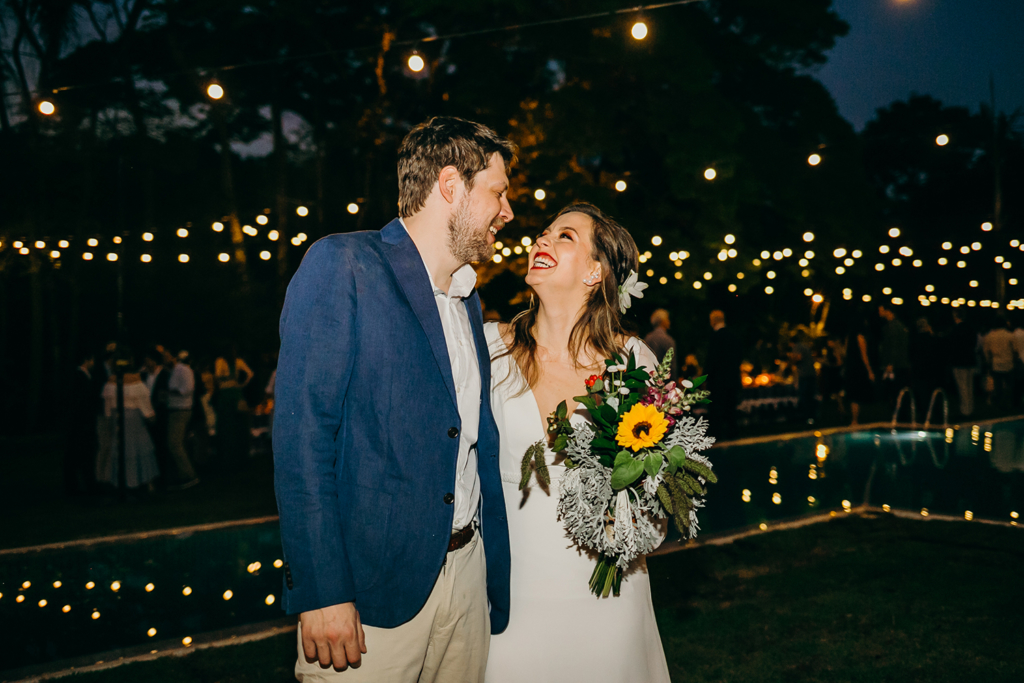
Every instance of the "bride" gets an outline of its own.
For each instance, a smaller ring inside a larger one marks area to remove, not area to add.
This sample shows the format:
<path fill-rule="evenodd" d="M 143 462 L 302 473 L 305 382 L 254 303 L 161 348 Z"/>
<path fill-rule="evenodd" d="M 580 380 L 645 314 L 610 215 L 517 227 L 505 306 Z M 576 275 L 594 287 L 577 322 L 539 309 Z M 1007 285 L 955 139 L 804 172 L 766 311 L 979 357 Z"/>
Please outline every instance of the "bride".
<path fill-rule="evenodd" d="M 592 205 L 581 203 L 567 206 L 535 241 L 529 256 L 529 269 L 525 280 L 534 292 L 529 308 L 507 324 L 484 325 L 492 364 L 492 409 L 501 435 L 500 466 L 508 518 L 511 552 L 511 594 L 510 623 L 506 631 L 491 640 L 485 680 L 489 683 L 565 681 L 660 683 L 670 678 L 654 614 L 646 563 L 641 556 L 626 573 L 619 597 L 596 598 L 588 588 L 596 557 L 570 541 L 556 513 L 559 477 L 566 469 L 548 447 L 546 455 L 552 485 L 543 488 L 533 477 L 528 487 L 520 492 L 521 461 L 528 447 L 546 436 L 547 417 L 565 399 L 575 422 L 588 419 L 587 410 L 571 399 L 585 393 L 584 380 L 605 370 L 603 360 L 623 351 L 635 353 L 638 364 L 653 370 L 658 362 L 642 341 L 627 334 L 620 316 L 619 287 L 638 266 L 638 250 L 628 231 Z"/>

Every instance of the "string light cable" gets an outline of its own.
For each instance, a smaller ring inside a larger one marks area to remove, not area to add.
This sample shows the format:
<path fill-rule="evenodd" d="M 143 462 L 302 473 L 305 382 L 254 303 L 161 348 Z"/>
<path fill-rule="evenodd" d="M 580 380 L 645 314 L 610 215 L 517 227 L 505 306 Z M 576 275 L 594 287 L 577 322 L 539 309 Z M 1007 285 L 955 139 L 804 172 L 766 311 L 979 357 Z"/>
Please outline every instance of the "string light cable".
<path fill-rule="evenodd" d="M 434 42 L 506 32 L 520 31 L 540 27 L 636 13 L 643 13 L 673 7 L 694 4 L 705 0 L 671 0 L 671 1 L 576 15 L 474 30 L 424 36 L 419 38 L 393 41 L 391 45 L 405 47 Z M 206 75 L 214 73 L 334 55 L 338 54 L 338 49 L 326 50 L 213 67 L 199 67 L 170 72 L 150 78 L 156 80 L 190 74 Z M 124 78 L 114 78 L 103 81 L 55 87 L 50 92 L 55 95 L 61 92 L 102 86 L 123 82 Z M 358 51 L 380 48 L 377 44 L 344 49 Z M 4 93 L 4 95 L 21 95 L 18 93 Z"/>

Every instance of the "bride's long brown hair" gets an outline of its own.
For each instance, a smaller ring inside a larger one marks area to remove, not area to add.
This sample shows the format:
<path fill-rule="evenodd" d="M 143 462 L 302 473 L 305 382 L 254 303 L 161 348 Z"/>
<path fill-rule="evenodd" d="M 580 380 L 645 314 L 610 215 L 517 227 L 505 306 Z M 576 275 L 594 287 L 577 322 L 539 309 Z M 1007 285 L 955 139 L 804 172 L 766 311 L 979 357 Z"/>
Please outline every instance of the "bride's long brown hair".
<path fill-rule="evenodd" d="M 569 350 L 577 369 L 583 367 L 578 360 L 584 350 L 603 360 L 623 351 L 623 344 L 628 334 L 619 310 L 619 287 L 638 266 L 639 252 L 634 240 L 625 228 L 594 205 L 582 202 L 568 205 L 556 214 L 553 220 L 568 213 L 583 213 L 592 221 L 592 259 L 601 264 L 602 281 L 592 288 L 581 312 L 570 334 Z M 515 316 L 509 324 L 511 340 L 505 351 L 495 356 L 492 361 L 510 355 L 518 367 L 523 383 L 517 394 L 522 394 L 537 381 L 539 372 L 536 359 L 537 343 L 534 334 L 539 305 L 535 296 L 531 294 L 529 307 Z M 510 372 L 502 381 L 510 380 L 515 370 L 510 367 Z"/>

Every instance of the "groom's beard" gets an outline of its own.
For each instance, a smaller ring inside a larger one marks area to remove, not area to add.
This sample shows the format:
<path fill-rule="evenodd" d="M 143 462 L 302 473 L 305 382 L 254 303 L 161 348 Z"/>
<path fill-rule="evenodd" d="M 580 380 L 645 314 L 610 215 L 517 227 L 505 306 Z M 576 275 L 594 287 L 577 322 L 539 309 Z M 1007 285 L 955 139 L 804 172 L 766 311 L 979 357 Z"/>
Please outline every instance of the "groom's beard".
<path fill-rule="evenodd" d="M 454 257 L 462 263 L 469 263 L 487 261 L 492 255 L 493 249 L 488 240 L 489 228 L 479 228 L 479 220 L 474 218 L 469 209 L 469 202 L 463 199 L 458 206 L 448 222 L 448 239 L 450 251 Z"/>

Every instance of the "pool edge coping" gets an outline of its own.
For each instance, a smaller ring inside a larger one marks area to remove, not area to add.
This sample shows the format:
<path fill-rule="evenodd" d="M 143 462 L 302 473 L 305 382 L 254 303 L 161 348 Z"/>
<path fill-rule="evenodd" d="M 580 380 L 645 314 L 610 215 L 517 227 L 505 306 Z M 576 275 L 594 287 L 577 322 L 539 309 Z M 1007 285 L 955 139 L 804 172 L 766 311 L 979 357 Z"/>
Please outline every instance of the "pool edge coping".
<path fill-rule="evenodd" d="M 785 441 L 803 438 L 816 438 L 838 434 L 881 429 L 889 429 L 924 430 L 924 424 L 916 424 L 900 422 L 875 422 L 869 423 L 785 433 L 770 435 L 750 437 L 716 443 L 712 448 L 723 448 L 735 446 L 743 446 L 776 441 Z M 1024 414 L 980 420 L 963 419 L 951 422 L 941 427 L 950 426 L 956 428 L 966 423 L 979 424 L 998 424 L 1010 421 L 1024 420 Z M 929 429 L 936 429 L 937 424 L 930 424 Z"/>
<path fill-rule="evenodd" d="M 24 678 L 11 680 L 5 683 L 36 683 L 80 674 L 97 672 L 116 668 L 123 665 L 157 660 L 166 657 L 184 657 L 201 650 L 224 647 L 258 641 L 295 631 L 297 624 L 284 625 L 242 635 L 233 635 L 206 642 L 195 643 L 189 646 L 183 646 L 172 649 L 121 657 L 115 659 L 81 667 L 72 667 L 39 674 Z"/>
<path fill-rule="evenodd" d="M 276 521 L 280 518 L 276 515 L 201 524 L 182 527 L 177 527 L 136 532 L 125 534 L 70 540 L 39 545 L 0 549 L 0 557 L 4 556 L 63 549 L 74 547 L 82 547 L 169 536 L 175 536 L 234 527 L 256 525 Z"/>

